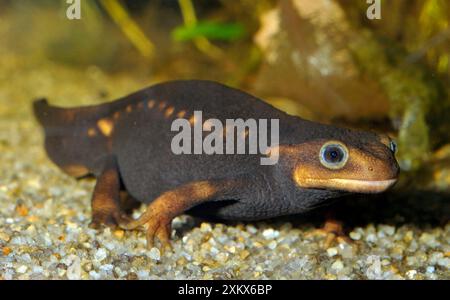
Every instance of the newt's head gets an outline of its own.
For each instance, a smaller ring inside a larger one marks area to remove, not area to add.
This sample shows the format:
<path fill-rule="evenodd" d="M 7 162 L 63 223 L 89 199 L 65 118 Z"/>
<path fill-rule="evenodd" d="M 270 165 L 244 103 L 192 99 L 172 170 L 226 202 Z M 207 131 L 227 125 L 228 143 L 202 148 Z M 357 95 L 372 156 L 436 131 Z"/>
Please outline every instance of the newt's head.
<path fill-rule="evenodd" d="M 396 144 L 389 137 L 368 132 L 363 132 L 344 129 L 335 129 L 335 134 L 331 134 L 296 145 L 291 145 L 284 149 L 288 154 L 289 160 L 293 163 L 292 178 L 298 187 L 310 189 L 321 189 L 361 193 L 378 193 L 387 190 L 396 183 L 399 173 L 399 166 L 395 158 Z M 283 147 L 280 147 L 281 153 L 283 153 Z"/>

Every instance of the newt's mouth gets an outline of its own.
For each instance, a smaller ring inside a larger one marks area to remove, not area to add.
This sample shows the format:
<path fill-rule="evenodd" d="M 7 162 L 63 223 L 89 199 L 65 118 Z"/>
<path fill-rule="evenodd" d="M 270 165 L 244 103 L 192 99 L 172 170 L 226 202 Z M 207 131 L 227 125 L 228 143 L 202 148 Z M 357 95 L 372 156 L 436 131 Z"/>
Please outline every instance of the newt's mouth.
<path fill-rule="evenodd" d="M 329 189 L 352 192 L 359 193 L 380 193 L 385 191 L 392 187 L 397 181 L 397 179 L 392 179 L 375 181 L 367 180 L 341 179 L 336 178 L 326 179 L 320 179 L 307 178 L 297 181 L 300 186 L 306 188 L 310 188 Z"/>

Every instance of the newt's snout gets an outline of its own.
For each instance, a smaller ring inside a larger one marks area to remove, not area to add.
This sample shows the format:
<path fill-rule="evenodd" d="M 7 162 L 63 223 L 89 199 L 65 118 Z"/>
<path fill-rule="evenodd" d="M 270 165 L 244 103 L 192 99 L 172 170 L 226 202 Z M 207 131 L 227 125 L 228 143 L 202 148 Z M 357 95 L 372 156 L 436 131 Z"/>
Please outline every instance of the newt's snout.
<path fill-rule="evenodd" d="M 399 173 L 399 166 L 395 158 L 395 152 L 396 148 L 391 140 L 388 144 L 379 140 L 363 145 L 355 145 L 338 140 L 318 140 L 299 146 L 298 152 L 300 157 L 293 172 L 293 178 L 297 185 L 302 188 L 327 189 L 360 193 L 378 193 L 383 192 L 392 187 L 397 181 Z"/>

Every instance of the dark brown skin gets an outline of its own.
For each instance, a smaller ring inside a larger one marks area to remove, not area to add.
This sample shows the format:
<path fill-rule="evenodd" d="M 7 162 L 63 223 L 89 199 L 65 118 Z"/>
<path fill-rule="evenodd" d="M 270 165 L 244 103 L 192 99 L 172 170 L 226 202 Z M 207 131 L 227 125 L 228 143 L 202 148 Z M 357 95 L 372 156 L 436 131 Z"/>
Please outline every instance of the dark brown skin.
<path fill-rule="evenodd" d="M 394 155 L 394 144 L 388 137 L 368 132 L 356 131 L 312 122 L 288 115 L 248 94 L 213 82 L 192 80 L 170 82 L 156 85 L 110 103 L 94 106 L 75 108 L 59 108 L 49 105 L 44 99 L 34 102 L 35 115 L 45 130 L 45 147 L 51 160 L 65 172 L 78 178 L 90 175 L 98 178 L 92 201 L 93 226 L 117 224 L 126 229 L 132 229 L 147 224 L 148 245 L 152 245 L 155 236 L 165 245 L 169 245 L 171 220 L 175 217 L 186 212 L 197 215 L 220 217 L 224 219 L 253 220 L 305 212 L 345 193 L 377 193 L 385 191 L 395 183 L 399 173 L 399 168 Z M 260 165 L 260 155 L 174 155 L 170 147 L 172 139 L 177 133 L 171 131 L 171 123 L 178 118 L 192 119 L 193 111 L 203 111 L 203 121 L 212 118 L 220 119 L 224 125 L 226 119 L 279 119 L 279 159 L 276 165 Z M 118 193 L 124 189 L 130 196 L 140 202 L 149 204 L 147 210 L 138 220 L 129 220 L 120 204 Z M 328 161 L 334 159 L 336 144 L 341 150 L 338 163 L 330 165 Z"/>

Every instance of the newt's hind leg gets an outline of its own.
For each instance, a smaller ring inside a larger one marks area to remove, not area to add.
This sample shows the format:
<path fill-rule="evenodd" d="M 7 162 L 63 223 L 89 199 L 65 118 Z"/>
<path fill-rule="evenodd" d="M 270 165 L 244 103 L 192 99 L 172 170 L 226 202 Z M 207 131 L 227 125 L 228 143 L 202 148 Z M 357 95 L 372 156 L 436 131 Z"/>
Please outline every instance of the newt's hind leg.
<path fill-rule="evenodd" d="M 120 226 L 125 229 L 135 229 L 143 225 L 147 225 L 147 248 L 153 247 L 155 238 L 157 238 L 165 248 L 171 248 L 170 242 L 171 230 L 171 221 L 177 216 L 196 205 L 213 199 L 218 200 L 219 195 L 224 195 L 224 191 L 230 186 L 226 183 L 211 182 L 205 181 L 200 181 L 184 185 L 173 190 L 166 192 L 161 195 L 150 204 L 145 212 L 136 220 L 129 222 L 121 223 Z"/>
<path fill-rule="evenodd" d="M 110 227 L 115 227 L 120 223 L 125 223 L 130 220 L 120 206 L 120 180 L 118 170 L 115 163 L 113 159 L 107 161 L 105 168 L 99 177 L 98 177 L 91 202 L 92 214 L 92 220 L 89 227 L 98 228 L 104 225 Z"/>

